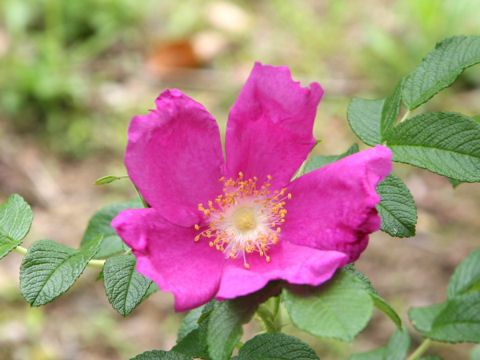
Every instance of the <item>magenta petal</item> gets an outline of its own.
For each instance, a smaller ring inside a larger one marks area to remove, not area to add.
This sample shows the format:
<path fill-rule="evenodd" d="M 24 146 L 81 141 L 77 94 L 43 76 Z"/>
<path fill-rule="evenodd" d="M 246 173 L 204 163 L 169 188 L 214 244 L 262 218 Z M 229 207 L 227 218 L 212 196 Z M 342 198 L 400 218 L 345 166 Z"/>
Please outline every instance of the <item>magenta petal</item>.
<path fill-rule="evenodd" d="M 391 152 L 387 147 L 381 146 L 376 147 L 355 154 L 300 177 L 289 185 L 288 190 L 292 195 L 292 199 L 288 200 L 286 206 L 287 211 L 286 221 L 282 227 L 282 235 L 297 244 L 324 250 L 335 250 L 345 252 L 349 257 L 349 262 L 355 261 L 368 244 L 368 235 L 380 228 L 381 219 L 378 215 L 375 206 L 381 200 L 376 191 L 376 184 L 391 172 Z"/>
<path fill-rule="evenodd" d="M 218 126 L 213 118 L 202 105 L 176 90 L 166 90 L 156 100 L 157 109 L 146 115 L 137 116 L 132 119 L 128 132 L 128 144 L 125 157 L 126 166 L 130 177 L 148 203 L 159 211 L 166 219 L 180 225 L 189 226 L 199 221 L 197 208 L 198 204 L 215 198 L 221 190 L 221 185 L 218 179 L 223 175 L 224 163 Z"/>
<path fill-rule="evenodd" d="M 285 240 L 281 240 L 278 244 L 273 246 L 269 254 L 271 257 L 271 262 L 267 263 L 264 258 L 256 254 L 247 255 L 247 260 L 251 268 L 247 270 L 243 265 L 243 260 L 230 261 L 226 264 L 222 278 L 220 288 L 216 297 L 220 300 L 226 299 L 248 294 L 263 288 L 270 280 L 274 280 L 281 279 L 293 284 L 305 284 L 316 286 L 326 281 L 332 277 L 336 269 L 346 264 L 348 260 L 348 256 L 343 253 L 335 251 L 323 251 L 293 244 Z M 285 239 L 282 233 L 282 239 Z"/>
<path fill-rule="evenodd" d="M 261 183 L 265 182 L 267 174 L 273 177 L 273 187 L 281 187 L 286 185 L 305 159 L 315 143 L 312 131 L 317 106 L 323 94 L 321 86 L 317 83 L 312 83 L 309 88 L 302 88 L 299 83 L 292 80 L 289 68 L 282 66 L 266 66 L 256 63 L 245 85 L 239 95 L 229 114 L 225 141 L 227 164 L 227 174 L 231 177 L 236 177 L 241 170 L 248 178 L 258 177 Z"/>
<path fill-rule="evenodd" d="M 169 223 L 153 208 L 147 209 L 135 209 L 122 211 L 113 221 L 112 225 L 120 236 L 133 251 L 137 259 L 137 271 L 156 282 L 161 290 L 172 292 L 175 297 L 175 307 L 176 311 L 188 310 L 204 304 L 214 297 L 218 289 L 224 261 L 223 254 L 210 248 L 205 242 L 194 243 L 195 229 L 182 227 Z"/>

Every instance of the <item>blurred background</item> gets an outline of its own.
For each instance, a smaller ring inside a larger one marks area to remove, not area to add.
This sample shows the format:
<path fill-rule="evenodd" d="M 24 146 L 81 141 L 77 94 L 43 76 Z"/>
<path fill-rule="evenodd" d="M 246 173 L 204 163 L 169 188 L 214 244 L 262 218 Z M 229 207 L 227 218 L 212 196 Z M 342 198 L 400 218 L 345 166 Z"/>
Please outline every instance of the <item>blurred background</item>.
<path fill-rule="evenodd" d="M 295 79 L 306 85 L 312 81 L 319 81 L 325 90 L 316 121 L 315 136 L 323 141 L 314 150 L 320 154 L 343 153 L 356 139 L 346 123 L 346 108 L 351 97 L 380 98 L 386 96 L 400 78 L 411 71 L 439 40 L 451 35 L 480 33 L 480 2 L 476 0 L 366 0 L 359 2 L 340 0 L 269 0 L 249 1 L 185 0 L 179 1 L 157 0 L 0 0 L 0 202 L 13 193 L 19 193 L 34 207 L 34 223 L 24 245 L 45 237 L 77 248 L 90 215 L 105 205 L 135 197 L 133 187 L 125 180 L 101 187 L 92 184 L 96 179 L 107 174 L 125 175 L 122 161 L 129 118 L 153 108 L 155 97 L 166 88 L 178 88 L 206 106 L 218 121 L 223 134 L 228 111 L 255 61 L 276 65 L 289 65 Z M 61 298 L 41 308 L 30 308 L 20 294 L 18 284 L 20 255 L 13 253 L 0 261 L 0 359 L 125 359 L 147 350 L 173 347 L 182 314 L 173 313 L 173 298 L 157 291 L 125 320 L 109 306 L 101 281 L 95 282 L 98 270 L 88 268 L 80 280 Z M 410 239 L 396 239 L 380 233 L 372 236 L 370 245 L 358 263 L 382 296 L 391 302 L 405 320 L 407 308 L 443 301 L 448 280 L 454 268 L 470 251 L 478 246 L 480 198 L 480 185 L 463 183 L 454 191 L 446 179 L 408 166 L 396 166 L 395 170 L 408 185 L 417 202 L 419 213 L 417 236 Z M 297 333 L 287 324 L 286 331 L 301 337 L 313 346 L 322 359 L 346 359 L 351 352 L 368 350 L 384 344 L 395 327 L 383 314 L 376 313 L 372 321 L 352 345 L 334 340 L 322 340 Z M 480 115 L 480 70 L 473 68 L 466 71 L 456 83 L 418 111 L 447 110 L 463 112 L 468 115 Z M 448 346 L 435 344 L 431 350 L 447 359 L 467 359 L 471 345 Z M 248 338 L 260 330 L 252 323 L 245 330 Z M 417 332 L 413 339 L 414 345 L 422 341 Z"/>

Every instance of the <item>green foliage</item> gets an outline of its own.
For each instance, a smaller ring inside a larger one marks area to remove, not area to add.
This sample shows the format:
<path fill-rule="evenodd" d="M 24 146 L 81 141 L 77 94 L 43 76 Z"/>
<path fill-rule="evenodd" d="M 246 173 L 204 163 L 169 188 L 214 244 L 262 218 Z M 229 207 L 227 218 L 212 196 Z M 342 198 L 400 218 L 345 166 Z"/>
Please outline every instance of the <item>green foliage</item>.
<path fill-rule="evenodd" d="M 129 248 L 116 233 L 114 229 L 110 225 L 114 217 L 120 212 L 127 209 L 143 208 L 142 202 L 138 199 L 135 199 L 130 201 L 107 206 L 95 213 L 94 215 L 90 220 L 81 242 L 82 246 L 86 244 L 100 235 L 103 235 L 103 241 L 99 250 L 95 257 L 97 259 L 107 258 L 114 255 L 127 251 Z"/>
<path fill-rule="evenodd" d="M 104 110 L 99 82 L 104 82 L 105 77 L 112 78 L 112 70 L 118 73 L 114 66 L 98 66 L 113 57 L 119 65 L 118 47 L 127 48 L 140 33 L 138 23 L 144 16 L 146 1 L 139 3 L 133 0 L 105 1 L 88 0 L 72 1 L 45 0 L 37 1 L 7 0 L 0 2 L 0 13 L 8 47 L 7 54 L 0 56 L 1 97 L 0 104 L 3 114 L 12 127 L 21 132 L 32 132 L 53 151 L 70 156 L 82 157 L 97 147 L 105 133 L 105 122 L 113 123 L 111 108 Z"/>
<path fill-rule="evenodd" d="M 480 36 L 456 36 L 444 40 L 437 44 L 434 50 L 428 54 L 422 62 L 405 80 L 402 92 L 402 98 L 405 105 L 411 110 L 426 102 L 437 93 L 446 87 L 450 86 L 463 71 L 466 68 L 480 62 Z"/>
<path fill-rule="evenodd" d="M 210 359 L 208 352 L 207 341 L 206 341 L 209 322 L 209 317 L 213 309 L 215 301 L 212 301 L 198 308 L 193 310 L 187 315 L 182 323 L 177 340 L 177 344 L 171 350 L 190 356 L 206 359 Z"/>
<path fill-rule="evenodd" d="M 451 342 L 480 342 L 480 304 L 480 267 L 478 261 L 480 250 L 476 250 L 469 255 L 457 268 L 451 278 L 448 287 L 448 298 L 445 302 L 431 306 L 411 308 L 409 312 L 409 316 L 416 329 L 422 332 L 424 336 L 435 340 Z"/>
<path fill-rule="evenodd" d="M 470 253 L 455 270 L 450 280 L 447 290 L 447 298 L 450 299 L 474 290 L 476 291 L 480 291 L 480 248 Z"/>
<path fill-rule="evenodd" d="M 392 151 L 394 160 L 427 169 L 433 172 L 465 182 L 475 182 L 480 181 L 480 124 L 471 118 L 461 114 L 449 112 L 419 114 L 399 124 L 387 139 L 387 143 Z"/>
<path fill-rule="evenodd" d="M 0 260 L 16 247 L 21 244 L 23 240 L 29 231 L 33 220 L 33 213 L 30 207 L 19 194 L 12 194 L 0 207 Z"/>
<path fill-rule="evenodd" d="M 278 292 L 277 284 L 273 283 L 268 285 L 262 290 L 249 295 L 230 300 L 220 301 L 213 300 L 207 304 L 197 309 L 192 310 L 185 318 L 180 328 L 176 346 L 172 350 L 191 356 L 214 360 L 218 360 L 229 359 L 233 350 L 238 343 L 243 332 L 242 325 L 246 323 L 250 320 L 258 306 L 272 295 Z"/>
<path fill-rule="evenodd" d="M 95 185 L 103 185 L 107 184 L 120 180 L 124 178 L 128 178 L 128 176 L 122 176 L 118 177 L 118 176 L 109 175 L 100 178 L 95 181 Z"/>
<path fill-rule="evenodd" d="M 401 99 L 401 93 L 403 81 L 400 81 L 394 89 L 385 100 L 382 109 L 380 125 L 381 138 L 383 142 L 389 134 L 393 129 L 393 127 L 398 119 L 400 109 Z"/>
<path fill-rule="evenodd" d="M 424 335 L 425 336 L 434 340 L 450 342 L 454 343 L 459 342 L 480 342 L 480 313 L 478 310 L 480 306 L 480 291 L 475 291 L 454 298 L 447 301 L 440 311 L 433 319 L 429 319 L 428 327 L 423 327 Z M 432 313 L 428 306 L 424 308 L 414 308 L 408 313 L 417 330 L 422 330 L 416 326 L 418 315 L 423 316 L 423 322 L 425 318 L 423 312 L 427 312 L 431 317 Z M 422 326 L 427 325 L 422 322 Z M 438 306 L 435 310 L 439 310 Z"/>
<path fill-rule="evenodd" d="M 378 212 L 382 220 L 381 229 L 392 236 L 401 237 L 410 237 L 415 235 L 415 227 L 417 220 L 417 211 L 413 197 L 407 187 L 400 178 L 393 174 L 389 174 L 377 187 L 377 191 L 381 198 L 381 202 L 377 206 Z"/>
<path fill-rule="evenodd" d="M 404 360 L 407 354 L 410 347 L 410 337 L 406 329 L 396 329 L 394 333 L 386 345 L 377 349 L 367 352 L 355 354 L 350 357 L 350 360 Z"/>
<path fill-rule="evenodd" d="M 103 271 L 104 283 L 107 296 L 111 304 L 122 316 L 126 317 L 140 302 L 144 300 L 146 294 L 149 288 L 154 283 L 146 278 L 135 270 L 136 260 L 135 256 L 131 254 L 127 254 L 110 258 L 106 260 Z"/>
<path fill-rule="evenodd" d="M 323 337 L 332 337 L 347 341 L 351 341 L 366 325 L 371 318 L 373 307 L 373 301 L 362 280 L 348 272 L 339 272 L 327 283 L 316 288 L 304 286 L 283 291 L 283 297 L 290 317 L 294 325 L 300 329 L 315 335 Z"/>
<path fill-rule="evenodd" d="M 319 360 L 313 349 L 305 343 L 294 337 L 283 334 L 264 334 L 256 336 L 252 339 L 248 341 L 240 348 L 238 356 L 235 357 L 231 360 Z"/>
<path fill-rule="evenodd" d="M 345 157 L 353 154 L 359 151 L 358 144 L 353 144 L 347 151 L 339 155 L 333 155 L 327 156 L 321 155 L 313 156 L 310 161 L 306 164 L 305 169 L 305 173 L 312 171 L 334 162 L 339 160 Z"/>
<path fill-rule="evenodd" d="M 29 248 L 27 253 L 22 262 L 20 270 L 20 286 L 22 294 L 27 301 L 33 306 L 38 306 L 43 305 L 53 300 L 68 290 L 82 273 L 88 263 L 99 249 L 103 237 L 99 236 L 98 237 L 79 249 L 76 250 L 49 240 L 41 240 L 36 242 Z"/>
<path fill-rule="evenodd" d="M 138 355 L 133 358 L 129 359 L 132 360 L 192 360 L 192 358 L 190 357 L 174 351 L 168 351 L 154 350 L 152 351 L 148 351 Z"/>
<path fill-rule="evenodd" d="M 370 295 L 373 301 L 376 308 L 381 311 L 391 319 L 400 330 L 402 328 L 402 324 L 401 320 L 399 316 L 393 308 L 381 297 L 380 297 L 368 278 L 364 274 L 353 267 L 353 264 L 349 264 L 344 266 L 342 270 L 351 274 L 355 276 L 362 281 L 364 288 Z"/>
<path fill-rule="evenodd" d="M 385 101 L 384 99 L 378 100 L 369 100 L 358 98 L 353 98 L 348 106 L 347 115 L 348 122 L 353 131 L 365 144 L 373 146 L 382 143 L 381 126 L 382 113 Z"/>

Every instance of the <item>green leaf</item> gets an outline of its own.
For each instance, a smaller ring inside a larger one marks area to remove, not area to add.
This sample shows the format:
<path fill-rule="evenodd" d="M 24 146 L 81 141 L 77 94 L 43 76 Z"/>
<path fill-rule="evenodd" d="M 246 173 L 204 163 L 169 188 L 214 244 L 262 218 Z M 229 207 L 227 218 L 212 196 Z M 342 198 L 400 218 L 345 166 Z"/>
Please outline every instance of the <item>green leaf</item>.
<path fill-rule="evenodd" d="M 472 290 L 480 290 L 480 249 L 477 249 L 469 254 L 455 270 L 450 280 L 447 290 L 447 298 L 452 298 Z"/>
<path fill-rule="evenodd" d="M 127 254 L 110 258 L 106 260 L 103 271 L 104 280 L 104 284 L 107 296 L 113 308 L 119 312 L 122 316 L 126 317 L 144 298 L 152 282 L 141 274 L 135 270 L 136 260 L 135 256 L 131 254 Z"/>
<path fill-rule="evenodd" d="M 152 281 L 147 289 L 147 290 L 142 300 L 143 301 L 148 298 L 148 297 L 154 293 L 159 290 L 159 289 L 155 282 Z"/>
<path fill-rule="evenodd" d="M 418 331 L 423 332 L 427 332 L 431 330 L 433 323 L 435 319 L 445 308 L 447 304 L 446 302 L 438 304 L 422 307 L 414 307 L 410 308 L 408 312 L 410 320 L 412 324 Z"/>
<path fill-rule="evenodd" d="M 271 282 L 261 290 L 252 294 L 246 296 L 242 296 L 235 299 L 222 301 L 212 301 L 198 309 L 194 309 L 185 318 L 180 329 L 176 345 L 172 350 L 188 355 L 199 358 L 216 360 L 221 359 L 229 359 L 233 350 L 238 343 L 242 334 L 242 325 L 249 321 L 253 314 L 260 304 L 273 295 L 278 294 L 279 290 L 279 283 L 275 282 Z"/>
<path fill-rule="evenodd" d="M 98 250 L 102 239 L 100 235 L 99 237 L 77 250 L 68 247 L 54 242 L 50 240 L 41 240 L 34 243 L 29 249 L 22 262 L 20 270 L 20 284 L 21 292 L 25 299 L 33 306 L 39 306 L 48 303 L 68 290 L 82 273 L 87 264 L 92 258 Z"/>
<path fill-rule="evenodd" d="M 423 335 L 434 340 L 456 343 L 457 342 L 480 342 L 480 291 L 473 291 L 451 299 L 441 304 L 437 304 L 436 307 L 416 308 L 410 309 L 409 314 L 410 318 L 414 321 L 414 325 L 418 330 L 423 331 Z M 419 321 L 421 324 L 420 328 L 418 325 Z M 420 315 L 421 320 L 417 319 Z"/>
<path fill-rule="evenodd" d="M 148 351 L 138 355 L 133 358 L 129 359 L 132 360 L 192 360 L 192 357 L 190 357 L 174 351 L 168 351 L 154 350 L 152 351 Z"/>
<path fill-rule="evenodd" d="M 398 125 L 387 141 L 392 152 L 394 161 L 405 163 L 427 169 L 435 173 L 466 182 L 480 182 L 480 124 L 472 119 L 461 114 L 449 112 L 437 112 L 418 115 L 403 122 Z"/>
<path fill-rule="evenodd" d="M 401 94 L 403 79 L 397 85 L 394 89 L 385 100 L 382 110 L 381 117 L 380 125 L 381 139 L 383 142 L 387 137 L 387 136 L 393 129 L 398 117 L 400 109 L 401 98 Z"/>
<path fill-rule="evenodd" d="M 1 259 L 18 246 L 21 245 L 22 241 L 20 240 L 12 240 L 6 236 L 0 233 L 0 259 Z"/>
<path fill-rule="evenodd" d="M 448 178 L 448 179 L 451 184 L 453 188 L 455 188 L 463 182 L 461 181 L 456 179 L 450 178 Z"/>
<path fill-rule="evenodd" d="M 300 329 L 317 336 L 338 338 L 350 342 L 366 325 L 371 317 L 373 308 L 373 301 L 363 282 L 354 275 L 347 272 L 340 272 L 331 280 L 322 286 L 315 288 L 305 286 L 297 288 L 304 291 L 303 295 L 298 291 L 294 292 L 290 290 L 284 289 L 283 294 L 287 310 L 294 325 Z"/>
<path fill-rule="evenodd" d="M 430 356 L 422 357 L 418 360 L 441 360 L 443 359 L 437 356 L 431 355 Z"/>
<path fill-rule="evenodd" d="M 174 351 L 197 358 L 210 359 L 207 346 L 207 333 L 209 322 L 209 317 L 213 310 L 214 305 L 216 301 L 214 300 L 196 309 L 190 311 L 190 312 L 185 318 L 179 331 L 179 335 L 177 339 L 177 344 L 171 349 Z"/>
<path fill-rule="evenodd" d="M 415 227 L 417 220 L 417 211 L 413 197 L 407 187 L 400 178 L 393 174 L 390 174 L 381 182 L 377 186 L 377 191 L 381 198 L 381 202 L 377 206 L 378 213 L 382 220 L 381 225 L 381 230 L 395 237 L 410 237 L 415 235 Z"/>
<path fill-rule="evenodd" d="M 402 98 L 405 105 L 411 110 L 426 102 L 437 93 L 441 90 L 451 85 L 462 72 L 466 68 L 480 62 L 480 36 L 456 36 L 444 40 L 437 44 L 434 50 L 427 55 L 422 62 L 405 80 L 402 91 Z"/>
<path fill-rule="evenodd" d="M 209 324 L 207 332 L 207 337 L 208 351 L 212 360 L 217 360 L 230 359 L 233 350 L 243 334 L 242 325 L 249 321 L 260 304 L 269 298 L 272 294 L 277 292 L 278 287 L 276 283 L 271 283 L 261 290 L 246 296 L 242 296 L 235 299 L 219 302 L 215 302 L 213 310 L 209 317 Z"/>
<path fill-rule="evenodd" d="M 246 342 L 240 349 L 238 355 L 232 359 L 239 360 L 320 360 L 313 350 L 309 345 L 294 337 L 279 333 L 277 334 L 264 334 L 255 336 L 254 338 Z"/>
<path fill-rule="evenodd" d="M 380 128 L 381 124 L 382 112 L 385 100 L 384 99 L 376 100 L 369 100 L 358 98 L 353 98 L 349 105 L 347 112 L 347 118 L 350 126 L 354 132 L 365 144 L 373 146 L 382 143 L 382 137 Z"/>
<path fill-rule="evenodd" d="M 12 194 L 5 202 L 0 205 L 0 259 L 7 255 L 9 252 L 22 243 L 22 241 L 30 230 L 33 218 L 33 213 L 30 207 L 19 194 Z"/>
<path fill-rule="evenodd" d="M 342 271 L 348 272 L 356 276 L 363 283 L 364 287 L 370 295 L 374 303 L 375 307 L 381 311 L 389 317 L 395 324 L 400 330 L 402 327 L 402 323 L 400 318 L 396 311 L 381 297 L 380 297 L 368 278 L 364 274 L 353 267 L 353 263 L 343 266 Z"/>
<path fill-rule="evenodd" d="M 183 320 L 179 329 L 177 338 L 177 342 L 181 342 L 186 336 L 195 330 L 199 328 L 199 320 L 204 310 L 205 305 L 204 305 L 197 308 L 190 310 Z"/>
<path fill-rule="evenodd" d="M 109 175 L 100 178 L 96 180 L 94 184 L 97 185 L 102 185 L 112 183 L 112 182 L 126 178 L 128 178 L 128 176 L 123 176 L 119 177 L 117 176 Z"/>
<path fill-rule="evenodd" d="M 323 155 L 313 156 L 307 164 L 305 168 L 305 173 L 312 171 L 334 162 L 353 154 L 359 151 L 359 148 L 357 144 L 353 144 L 347 151 L 339 155 L 321 156 Z"/>
<path fill-rule="evenodd" d="M 374 302 L 375 307 L 381 311 L 391 319 L 397 327 L 397 328 L 401 328 L 402 324 L 401 320 L 399 316 L 395 310 L 381 297 L 377 294 L 370 294 Z"/>
<path fill-rule="evenodd" d="M 142 203 L 138 198 L 130 201 L 111 205 L 106 207 L 95 213 L 93 217 L 90 220 L 88 226 L 82 239 L 82 246 L 98 236 L 103 234 L 103 241 L 99 250 L 95 257 L 97 259 L 107 258 L 114 255 L 125 252 L 129 249 L 128 247 L 117 234 L 110 224 L 115 216 L 120 212 L 127 209 L 134 209 L 143 207 Z"/>
<path fill-rule="evenodd" d="M 407 354 L 410 347 L 410 337 L 406 329 L 396 329 L 396 330 L 386 345 L 372 351 L 351 355 L 350 360 L 404 360 Z"/>

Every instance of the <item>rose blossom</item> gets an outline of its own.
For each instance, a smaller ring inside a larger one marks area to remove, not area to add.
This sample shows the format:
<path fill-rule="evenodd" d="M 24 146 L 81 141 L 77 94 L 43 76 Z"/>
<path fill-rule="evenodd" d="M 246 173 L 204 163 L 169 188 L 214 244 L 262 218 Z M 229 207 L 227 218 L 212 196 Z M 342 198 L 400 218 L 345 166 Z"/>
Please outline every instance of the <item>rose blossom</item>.
<path fill-rule="evenodd" d="M 188 310 L 205 303 L 214 297 L 221 300 L 251 293 L 264 287 L 269 280 L 282 279 L 293 284 L 318 285 L 330 279 L 336 269 L 357 259 L 368 243 L 368 234 L 379 229 L 380 219 L 375 208 L 380 199 L 375 187 L 391 170 L 391 154 L 389 148 L 378 146 L 355 154 L 290 181 L 315 144 L 312 130 L 318 104 L 323 94 L 321 86 L 315 82 L 306 88 L 293 81 L 287 67 L 264 66 L 257 62 L 229 114 L 225 142 L 226 162 L 223 156 L 219 130 L 214 119 L 203 106 L 177 90 L 165 90 L 156 100 L 156 110 L 132 119 L 128 132 L 128 143 L 125 158 L 128 174 L 151 208 L 123 210 L 111 224 L 137 257 L 137 270 L 157 283 L 160 289 L 174 293 L 176 311 Z"/>

